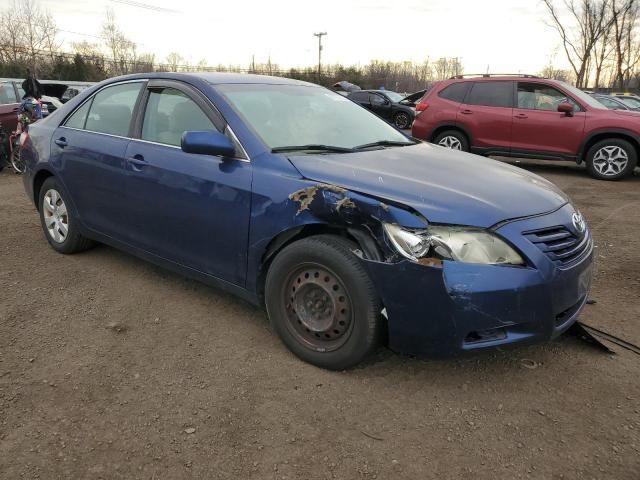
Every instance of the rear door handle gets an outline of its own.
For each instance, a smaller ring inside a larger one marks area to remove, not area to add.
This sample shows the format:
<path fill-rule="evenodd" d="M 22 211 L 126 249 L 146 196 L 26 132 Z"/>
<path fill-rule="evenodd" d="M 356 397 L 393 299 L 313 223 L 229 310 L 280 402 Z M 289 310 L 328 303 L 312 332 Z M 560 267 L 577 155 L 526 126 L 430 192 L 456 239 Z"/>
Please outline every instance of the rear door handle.
<path fill-rule="evenodd" d="M 464 111 L 463 109 L 460 113 L 467 115 L 474 113 L 470 110 L 466 109 Z"/>
<path fill-rule="evenodd" d="M 522 119 L 527 119 L 528 117 L 528 115 L 524 114 L 519 114 L 515 115 L 515 118 Z"/>
<path fill-rule="evenodd" d="M 135 155 L 127 158 L 127 160 L 134 168 L 139 170 L 140 169 L 149 164 L 145 161 L 143 155 L 139 154 Z"/>
<path fill-rule="evenodd" d="M 61 137 L 55 140 L 54 139 L 54 143 L 60 147 L 63 148 L 67 146 L 68 146 L 68 144 L 65 137 Z"/>
<path fill-rule="evenodd" d="M 20 108 L 16 107 L 12 109 L 12 112 L 16 113 L 20 110 L 18 109 Z"/>

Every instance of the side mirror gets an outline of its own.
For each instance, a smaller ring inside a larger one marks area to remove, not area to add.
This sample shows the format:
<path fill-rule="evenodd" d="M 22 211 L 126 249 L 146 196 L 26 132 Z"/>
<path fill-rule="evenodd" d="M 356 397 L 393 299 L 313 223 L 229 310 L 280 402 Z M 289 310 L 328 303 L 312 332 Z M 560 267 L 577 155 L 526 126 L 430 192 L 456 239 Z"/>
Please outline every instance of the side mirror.
<path fill-rule="evenodd" d="M 213 131 L 186 131 L 182 134 L 181 141 L 181 149 L 186 153 L 209 155 L 227 157 L 233 157 L 235 154 L 235 147 L 231 140 L 225 135 L 221 133 Z"/>
<path fill-rule="evenodd" d="M 567 102 L 561 102 L 558 106 L 557 108 L 558 112 L 564 113 L 564 114 L 568 116 L 572 116 L 573 114 L 574 109 L 573 105 Z"/>

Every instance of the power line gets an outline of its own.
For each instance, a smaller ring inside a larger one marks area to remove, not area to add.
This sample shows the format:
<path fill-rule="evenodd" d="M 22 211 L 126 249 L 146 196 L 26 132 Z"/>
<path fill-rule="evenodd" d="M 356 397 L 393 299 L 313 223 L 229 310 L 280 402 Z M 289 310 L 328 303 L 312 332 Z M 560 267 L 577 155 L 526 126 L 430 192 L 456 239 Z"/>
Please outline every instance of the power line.
<path fill-rule="evenodd" d="M 171 9 L 148 4 L 131 0 L 108 0 L 114 3 L 117 3 L 143 9 L 150 10 L 163 13 L 181 13 L 177 10 Z"/>

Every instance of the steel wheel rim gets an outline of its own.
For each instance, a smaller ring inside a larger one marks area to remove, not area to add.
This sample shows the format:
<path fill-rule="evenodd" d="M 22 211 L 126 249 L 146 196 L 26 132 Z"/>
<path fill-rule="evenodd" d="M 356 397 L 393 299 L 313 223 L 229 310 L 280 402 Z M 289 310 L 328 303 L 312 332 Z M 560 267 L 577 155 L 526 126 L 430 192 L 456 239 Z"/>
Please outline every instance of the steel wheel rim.
<path fill-rule="evenodd" d="M 285 306 L 287 329 L 300 343 L 313 350 L 322 352 L 335 351 L 345 344 L 353 329 L 353 309 L 350 296 L 341 279 L 334 273 L 325 267 L 317 264 L 307 263 L 296 268 L 289 276 L 284 285 L 283 300 Z"/>
<path fill-rule="evenodd" d="M 401 129 L 403 129 L 407 127 L 409 122 L 409 119 L 407 114 L 403 113 L 396 115 L 396 126 Z"/>
<path fill-rule="evenodd" d="M 67 208 L 61 196 L 57 190 L 53 189 L 49 189 L 45 194 L 43 200 L 43 214 L 45 226 L 50 237 L 55 243 L 64 243 L 68 235 L 69 223 L 69 218 Z"/>
<path fill-rule="evenodd" d="M 453 136 L 445 136 L 440 140 L 438 144 L 447 148 L 455 150 L 462 150 L 462 145 L 459 139 Z"/>
<path fill-rule="evenodd" d="M 601 175 L 606 176 L 615 176 L 621 174 L 627 166 L 629 161 L 627 152 L 621 147 L 613 145 L 615 146 L 606 146 L 599 149 L 595 154 L 592 162 L 595 170 Z"/>

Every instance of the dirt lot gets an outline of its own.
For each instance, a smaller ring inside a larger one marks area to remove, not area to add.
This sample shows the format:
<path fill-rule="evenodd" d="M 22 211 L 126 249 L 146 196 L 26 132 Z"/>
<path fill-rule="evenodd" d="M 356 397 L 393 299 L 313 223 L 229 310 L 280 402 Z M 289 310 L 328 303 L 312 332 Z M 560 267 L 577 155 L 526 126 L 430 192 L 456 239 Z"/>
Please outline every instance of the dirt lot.
<path fill-rule="evenodd" d="M 214 289 L 164 271 L 104 245 L 80 255 L 64 257 L 49 248 L 40 230 L 37 215 L 24 193 L 20 178 L 4 171 L 0 177 L 0 479 L 60 479 L 177 479 L 181 478 L 280 479 L 421 479 L 425 478 L 488 479 L 640 479 L 640 357 L 623 350 L 611 357 L 571 338 L 527 349 L 490 352 L 453 361 L 416 360 L 383 350 L 366 366 L 344 373 L 325 372 L 296 360 L 271 333 L 264 313 Z M 596 182 L 575 166 L 526 164 L 527 168 L 554 181 L 572 197 L 591 223 L 597 245 L 597 267 L 592 297 L 598 303 L 586 307 L 582 320 L 639 345 L 640 293 L 640 176 L 621 183 Z"/>

